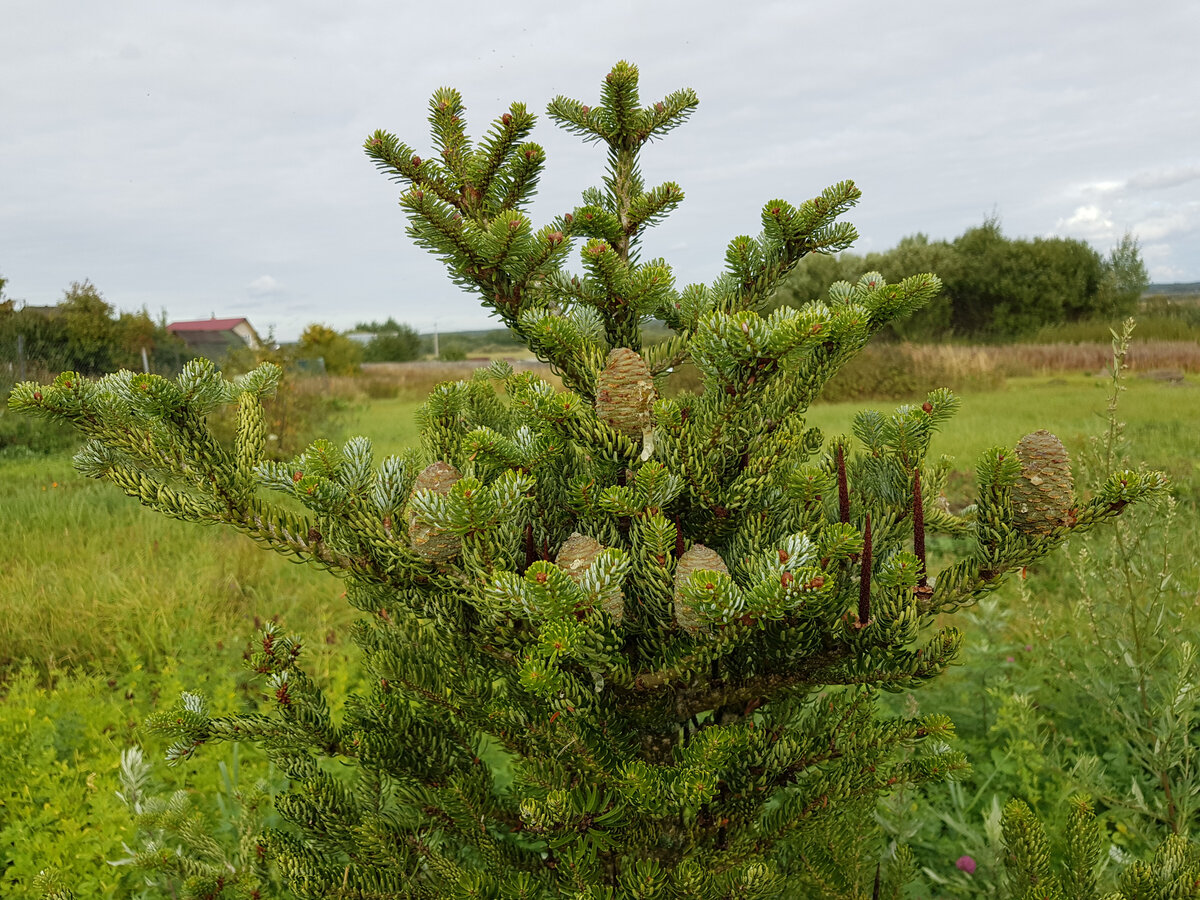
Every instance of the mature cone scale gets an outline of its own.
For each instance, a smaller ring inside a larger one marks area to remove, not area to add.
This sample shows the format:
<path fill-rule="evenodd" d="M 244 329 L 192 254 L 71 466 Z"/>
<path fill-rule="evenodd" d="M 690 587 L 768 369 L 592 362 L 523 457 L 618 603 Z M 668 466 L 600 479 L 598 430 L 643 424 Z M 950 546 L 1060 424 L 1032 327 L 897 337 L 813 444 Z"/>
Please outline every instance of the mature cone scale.
<path fill-rule="evenodd" d="M 410 546 L 419 556 L 432 562 L 446 562 L 455 557 L 461 550 L 461 539 L 421 519 L 416 510 L 410 507 L 407 512 Z M 444 495 L 448 493 L 461 476 L 453 466 L 439 460 L 426 467 L 414 481 L 413 494 L 425 490 Z"/>
<path fill-rule="evenodd" d="M 1068 524 L 1068 514 L 1072 506 L 1074 493 L 1069 455 L 1060 440 L 1047 430 L 1038 430 L 1023 437 L 1016 446 L 1016 453 L 1021 465 L 1021 472 L 1011 491 L 1015 525 L 1019 530 L 1032 534 L 1045 534 L 1056 528 Z"/>
<path fill-rule="evenodd" d="M 597 540 L 575 531 L 561 547 L 555 560 L 555 564 L 566 572 L 576 584 L 580 583 L 588 569 L 605 548 Z M 618 591 L 615 595 L 607 598 L 601 605 L 603 610 L 619 625 L 623 619 L 624 610 L 623 593 Z"/>
<path fill-rule="evenodd" d="M 693 635 L 698 634 L 700 630 L 700 619 L 697 611 L 686 603 L 683 598 L 683 587 L 694 573 L 702 571 L 708 571 L 729 574 L 729 570 L 721 556 L 711 549 L 699 543 L 695 544 L 679 558 L 676 569 L 674 602 L 676 621 L 678 625 Z"/>
<path fill-rule="evenodd" d="M 595 407 L 598 417 L 616 430 L 634 439 L 641 439 L 652 423 L 652 410 L 656 394 L 652 376 L 646 362 L 636 351 L 620 346 L 608 354 L 605 367 L 598 377 Z"/>

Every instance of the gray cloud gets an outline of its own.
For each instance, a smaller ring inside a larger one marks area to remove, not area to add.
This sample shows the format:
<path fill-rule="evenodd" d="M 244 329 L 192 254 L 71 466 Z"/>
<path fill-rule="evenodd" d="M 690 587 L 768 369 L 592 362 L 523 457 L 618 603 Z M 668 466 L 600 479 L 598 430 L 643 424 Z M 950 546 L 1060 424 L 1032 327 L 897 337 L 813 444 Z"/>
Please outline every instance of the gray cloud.
<path fill-rule="evenodd" d="M 0 144 L 0 267 L 14 296 L 53 303 L 70 281 L 90 277 L 121 308 L 166 309 L 172 318 L 250 314 L 288 338 L 315 319 L 341 327 L 390 315 L 424 329 L 487 326 L 477 301 L 449 285 L 438 262 L 408 245 L 394 187 L 379 177 L 360 153 L 362 138 L 381 126 L 423 149 L 427 96 L 441 84 L 460 88 L 475 132 L 516 98 L 540 113 L 557 92 L 594 100 L 607 67 L 622 57 L 640 63 L 644 101 L 686 84 L 698 90 L 702 105 L 691 122 L 645 153 L 647 181 L 677 180 L 689 197 L 683 208 L 647 240 L 647 253 L 669 255 L 682 284 L 716 277 L 730 236 L 758 232 L 761 204 L 776 196 L 803 201 L 831 182 L 854 177 L 866 196 L 851 218 L 863 236 L 860 248 L 883 248 L 915 230 L 950 238 L 995 208 L 1009 234 L 1067 233 L 1107 249 L 1126 228 L 1140 229 L 1153 277 L 1200 279 L 1200 169 L 1193 151 L 1200 141 L 1200 72 L 1178 59 L 1179 36 L 1198 33 L 1200 6 L 1174 3 L 1150 13 L 1123 3 L 966 5 L 937 0 L 915 6 L 863 0 L 823 7 L 788 2 L 730 5 L 708 1 L 561 7 L 530 2 L 458 4 L 450 24 L 430 5 L 299 2 L 286 6 L 214 0 L 205 4 L 17 0 L 0 35 L 0 86 L 6 133 Z M 603 152 L 559 132 L 543 117 L 535 136 L 546 146 L 550 163 L 531 213 L 542 220 L 574 206 L 582 188 L 600 182 Z"/>

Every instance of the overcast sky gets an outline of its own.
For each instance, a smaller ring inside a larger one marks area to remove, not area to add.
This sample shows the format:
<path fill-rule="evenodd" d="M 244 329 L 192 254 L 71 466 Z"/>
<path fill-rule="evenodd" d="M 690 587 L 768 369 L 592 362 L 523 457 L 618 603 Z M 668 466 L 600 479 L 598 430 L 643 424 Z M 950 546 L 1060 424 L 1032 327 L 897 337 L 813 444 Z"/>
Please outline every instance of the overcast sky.
<path fill-rule="evenodd" d="M 288 340 L 314 320 L 342 329 L 390 315 L 423 331 L 490 327 L 476 299 L 449 284 L 436 260 L 409 245 L 396 187 L 377 173 L 360 148 L 366 135 L 380 127 L 427 152 L 426 103 L 439 85 L 459 87 L 467 104 L 469 129 L 476 135 L 514 99 L 540 114 L 535 135 L 549 158 L 533 213 L 535 225 L 576 205 L 581 189 L 599 183 L 604 153 L 558 130 L 543 114 L 547 100 L 560 93 L 594 104 L 603 75 L 620 58 L 640 66 L 643 103 L 685 85 L 699 92 L 700 106 L 690 122 L 647 150 L 642 161 L 647 183 L 677 180 L 688 199 L 646 242 L 646 253 L 668 257 L 681 284 L 714 279 L 731 236 L 758 232 L 762 203 L 777 196 L 799 203 L 841 178 L 854 178 L 865 197 L 849 217 L 862 234 L 857 251 L 884 250 L 909 233 L 949 239 L 995 212 L 1009 236 L 1065 235 L 1086 239 L 1103 253 L 1132 229 L 1155 281 L 1200 281 L 1200 3 L 1188 0 L 1142 2 L 805 2 L 540 2 L 372 3 L 134 0 L 7 0 L 0 35 L 0 273 L 9 279 L 7 294 L 34 304 L 55 304 L 71 281 L 91 279 L 114 306 L 182 319 L 240 315 Z"/>

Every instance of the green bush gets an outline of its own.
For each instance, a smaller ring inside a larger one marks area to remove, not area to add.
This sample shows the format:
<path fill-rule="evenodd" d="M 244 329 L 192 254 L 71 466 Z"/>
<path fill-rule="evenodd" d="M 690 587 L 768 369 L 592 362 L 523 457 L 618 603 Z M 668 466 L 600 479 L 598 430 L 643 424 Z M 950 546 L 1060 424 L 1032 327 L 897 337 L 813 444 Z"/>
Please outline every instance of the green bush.
<path fill-rule="evenodd" d="M 377 333 L 365 346 L 362 357 L 364 362 L 402 362 L 416 360 L 421 356 L 422 340 L 416 331 L 409 326 L 403 325 L 392 331 Z"/>
<path fill-rule="evenodd" d="M 106 864 L 127 856 L 124 845 L 138 843 L 135 821 L 118 796 L 121 752 L 141 741 L 140 725 L 160 691 L 169 695 L 187 685 L 202 683 L 215 704 L 231 710 L 248 710 L 250 698 L 238 680 L 223 668 L 176 670 L 173 665 L 152 676 L 132 660 L 125 673 L 114 677 L 58 672 L 51 687 L 44 686 L 34 671 L 19 672 L 4 685 L 4 698 L 0 705 L 0 732 L 4 741 L 4 765 L 0 767 L 0 896 L 14 900 L 40 897 L 33 883 L 39 870 L 57 868 L 79 898 L 126 898 L 143 896 L 144 873 Z M 157 787 L 166 791 L 183 789 L 211 799 L 221 795 L 221 774 L 210 765 L 156 770 Z M 271 778 L 271 771 L 260 755 L 243 753 L 242 767 L 246 780 Z M 206 815 L 216 818 L 216 804 L 203 807 Z M 155 744 L 151 755 L 161 756 L 161 747 Z"/>

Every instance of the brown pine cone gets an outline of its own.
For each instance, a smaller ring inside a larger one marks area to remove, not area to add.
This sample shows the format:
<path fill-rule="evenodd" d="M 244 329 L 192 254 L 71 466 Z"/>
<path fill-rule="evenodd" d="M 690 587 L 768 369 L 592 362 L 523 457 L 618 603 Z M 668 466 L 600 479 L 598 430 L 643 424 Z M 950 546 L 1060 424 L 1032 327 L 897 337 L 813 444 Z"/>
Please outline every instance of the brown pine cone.
<path fill-rule="evenodd" d="M 447 562 L 461 552 L 461 540 L 458 536 L 436 527 L 420 519 L 416 511 L 410 506 L 406 513 L 410 545 L 415 553 L 424 559 L 435 563 Z M 413 493 L 423 490 L 429 490 L 439 494 L 447 494 L 461 476 L 453 466 L 439 460 L 426 467 L 414 481 Z"/>
<path fill-rule="evenodd" d="M 616 430 L 639 441 L 652 424 L 652 410 L 656 395 L 652 376 L 643 358 L 630 348 L 615 348 L 607 356 L 605 367 L 598 377 L 595 409 L 599 418 Z"/>
<path fill-rule="evenodd" d="M 576 584 L 580 583 L 586 571 L 605 548 L 591 537 L 575 532 L 568 539 L 561 547 L 555 560 L 555 564 L 566 572 Z M 619 590 L 615 595 L 607 598 L 602 602 L 602 609 L 619 625 L 623 619 L 624 609 L 623 595 Z"/>
<path fill-rule="evenodd" d="M 1017 445 L 1016 453 L 1021 465 L 1021 473 L 1011 489 L 1015 525 L 1022 532 L 1035 535 L 1048 533 L 1055 528 L 1067 524 L 1069 512 L 1073 505 L 1074 495 L 1069 455 L 1060 440 L 1049 431 L 1039 430 L 1023 437 Z"/>
<path fill-rule="evenodd" d="M 684 602 L 682 595 L 682 587 L 693 574 L 700 571 L 709 571 L 729 574 L 729 570 L 722 558 L 716 552 L 701 544 L 695 544 L 679 558 L 676 566 L 674 603 L 676 623 L 694 636 L 701 630 L 700 617 L 695 610 Z"/>

